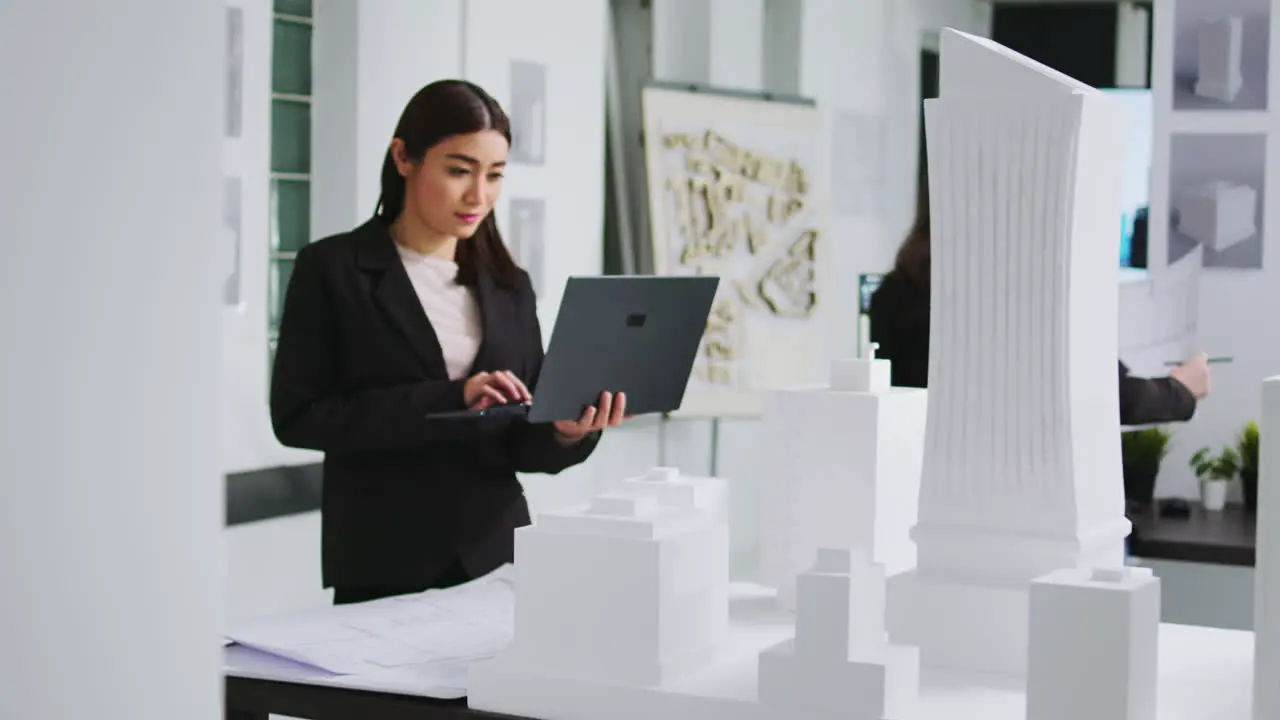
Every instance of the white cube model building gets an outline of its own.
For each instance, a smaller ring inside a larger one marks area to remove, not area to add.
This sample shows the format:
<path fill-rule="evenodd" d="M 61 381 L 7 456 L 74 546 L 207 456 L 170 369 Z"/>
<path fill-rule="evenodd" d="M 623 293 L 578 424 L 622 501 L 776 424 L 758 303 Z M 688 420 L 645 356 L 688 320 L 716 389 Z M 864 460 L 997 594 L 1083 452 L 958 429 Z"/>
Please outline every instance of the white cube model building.
<path fill-rule="evenodd" d="M 1115 263 L 1126 138 L 1125 109 L 1102 93 L 990 41 L 945 29 L 941 38 L 940 97 L 926 102 L 933 259 L 928 417 L 918 523 L 912 532 L 918 551 L 908 635 L 895 634 L 895 640 L 920 647 L 923 665 L 958 671 L 1024 677 L 1027 663 L 1028 595 L 1031 580 L 1066 566 L 1121 566 L 1130 525 L 1124 515 L 1117 403 L 1118 298 Z"/>
<path fill-rule="evenodd" d="M 652 686 L 709 662 L 722 643 L 728 624 L 728 530 L 715 505 L 700 506 L 698 492 L 685 492 L 692 486 L 664 480 L 665 473 L 655 473 L 654 477 L 620 492 L 595 497 L 587 506 L 540 514 L 535 524 L 515 531 L 515 639 L 508 653 L 494 661 L 505 677 L 520 673 L 617 685 Z M 502 691 L 480 681 L 481 691 Z"/>
<path fill-rule="evenodd" d="M 1246 185 L 1216 181 L 1184 189 L 1178 200 L 1178 231 L 1212 250 L 1222 250 L 1254 236 L 1257 231 L 1255 220 L 1258 200 L 1257 191 Z"/>
<path fill-rule="evenodd" d="M 1255 573 L 1254 635 L 1255 649 L 1254 698 L 1254 720 L 1275 720 L 1280 717 L 1280 442 L 1268 439 L 1280 435 L 1280 375 L 1263 380 L 1261 418 L 1259 423 L 1260 445 Z"/>
<path fill-rule="evenodd" d="M 915 567 L 915 548 L 909 533 L 916 520 L 928 393 L 924 389 L 890 387 L 890 361 L 874 358 L 874 343 L 866 357 L 833 362 L 830 386 L 773 391 L 767 396 L 765 408 L 766 437 L 770 439 L 771 460 L 760 495 L 761 582 L 777 589 L 780 605 L 789 611 L 795 608 L 796 576 L 808 568 L 818 547 L 867 547 L 892 577 Z"/>
<path fill-rule="evenodd" d="M 1198 59 L 1197 64 L 1198 74 L 1194 89 L 1196 95 L 1226 103 L 1234 102 L 1244 84 L 1241 70 L 1243 27 L 1242 17 L 1237 16 L 1204 19 L 1198 29 L 1197 46 Z"/>
<path fill-rule="evenodd" d="M 845 718 L 849 720 L 897 720 L 911 717 L 919 694 L 919 656 L 916 648 L 888 644 L 885 627 L 886 580 L 883 566 L 873 562 L 868 551 L 820 549 L 812 569 L 798 576 L 795 637 L 759 653 L 758 696 L 769 717 L 784 720 L 796 718 Z"/>
<path fill-rule="evenodd" d="M 1027 720 L 1157 720 L 1157 673 L 1160 614 L 1160 582 L 1148 568 L 1119 567 L 1098 569 L 1070 568 L 1056 571 L 1034 581 L 1030 590 L 1030 640 L 1027 682 Z"/>

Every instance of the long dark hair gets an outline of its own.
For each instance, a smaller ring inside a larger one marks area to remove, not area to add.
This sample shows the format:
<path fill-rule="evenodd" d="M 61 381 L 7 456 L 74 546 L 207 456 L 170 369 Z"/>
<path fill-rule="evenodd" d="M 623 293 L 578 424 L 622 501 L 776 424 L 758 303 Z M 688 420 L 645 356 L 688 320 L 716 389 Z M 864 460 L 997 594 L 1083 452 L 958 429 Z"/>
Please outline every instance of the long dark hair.
<path fill-rule="evenodd" d="M 894 271 L 915 285 L 927 291 L 930 287 L 931 275 L 930 213 L 928 183 L 927 177 L 922 177 L 918 185 L 916 216 L 911 228 L 899 249 L 895 260 Z"/>
<path fill-rule="evenodd" d="M 509 119 L 497 101 L 477 85 L 461 80 L 441 80 L 423 87 L 408 102 L 394 131 L 394 136 L 403 142 L 406 156 L 412 161 L 420 162 L 430 148 L 450 137 L 488 130 L 498 131 L 510 144 L 511 136 Z M 513 289 L 520 281 L 520 271 L 502 240 L 493 211 L 482 220 L 473 238 L 458 244 L 455 260 L 458 266 L 456 283 L 473 287 L 481 273 L 487 273 L 502 286 Z M 381 191 L 374 214 L 388 226 L 398 218 L 405 206 L 406 181 L 398 172 L 389 147 L 381 170 Z"/>

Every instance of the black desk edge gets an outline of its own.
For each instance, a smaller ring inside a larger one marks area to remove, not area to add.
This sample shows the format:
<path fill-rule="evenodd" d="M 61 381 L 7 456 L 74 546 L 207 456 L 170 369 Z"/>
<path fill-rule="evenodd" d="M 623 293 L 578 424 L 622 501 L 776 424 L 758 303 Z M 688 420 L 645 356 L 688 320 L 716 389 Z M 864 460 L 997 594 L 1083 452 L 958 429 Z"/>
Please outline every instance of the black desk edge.
<path fill-rule="evenodd" d="M 1229 505 L 1219 513 L 1210 513 L 1192 502 L 1192 517 L 1186 518 L 1159 517 L 1155 509 L 1142 512 L 1132 517 L 1133 529 L 1129 539 L 1129 554 L 1139 558 L 1155 560 L 1166 560 L 1245 567 L 1254 567 L 1256 555 L 1255 516 L 1238 505 Z"/>

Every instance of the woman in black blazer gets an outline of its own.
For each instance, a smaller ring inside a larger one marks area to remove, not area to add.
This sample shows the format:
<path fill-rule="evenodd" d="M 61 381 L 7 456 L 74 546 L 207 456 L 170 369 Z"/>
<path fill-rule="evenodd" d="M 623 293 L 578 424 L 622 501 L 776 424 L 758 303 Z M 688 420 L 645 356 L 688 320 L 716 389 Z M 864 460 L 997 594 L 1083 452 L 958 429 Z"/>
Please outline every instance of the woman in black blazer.
<path fill-rule="evenodd" d="M 918 194 L 916 220 L 898 252 L 893 269 L 885 275 L 871 300 L 869 309 L 870 341 L 878 343 L 877 356 L 891 361 L 891 383 L 897 387 L 927 387 L 929 348 L 931 264 L 930 218 L 926 183 L 922 182 Z"/>
<path fill-rule="evenodd" d="M 285 300 L 270 391 L 271 417 L 276 437 L 287 446 L 324 451 L 322 543 L 324 585 L 335 589 L 335 603 L 347 603 L 459 584 L 513 560 L 513 531 L 531 520 L 516 472 L 555 473 L 586 460 L 604 428 L 622 422 L 626 398 L 607 393 L 578 420 L 534 425 L 521 419 L 429 420 L 427 414 L 530 400 L 544 355 L 530 276 L 516 265 L 502 242 L 492 211 L 499 192 L 510 143 L 509 121 L 496 101 L 477 86 L 461 81 L 440 81 L 421 89 L 404 108 L 381 172 L 382 193 L 375 217 L 353 231 L 320 240 L 299 251 Z"/>

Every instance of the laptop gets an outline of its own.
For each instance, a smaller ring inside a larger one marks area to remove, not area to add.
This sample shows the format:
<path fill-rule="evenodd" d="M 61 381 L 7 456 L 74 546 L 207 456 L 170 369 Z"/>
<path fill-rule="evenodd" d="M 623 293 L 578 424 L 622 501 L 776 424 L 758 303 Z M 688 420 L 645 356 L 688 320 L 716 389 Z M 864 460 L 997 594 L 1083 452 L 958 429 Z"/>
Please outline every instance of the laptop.
<path fill-rule="evenodd" d="M 586 407 L 596 404 L 602 391 L 627 394 L 627 415 L 673 412 L 680 407 L 720 281 L 717 276 L 601 276 L 569 278 L 533 395 L 534 403 L 519 403 L 428 415 L 429 420 L 524 416 L 533 424 L 580 418 Z"/>

